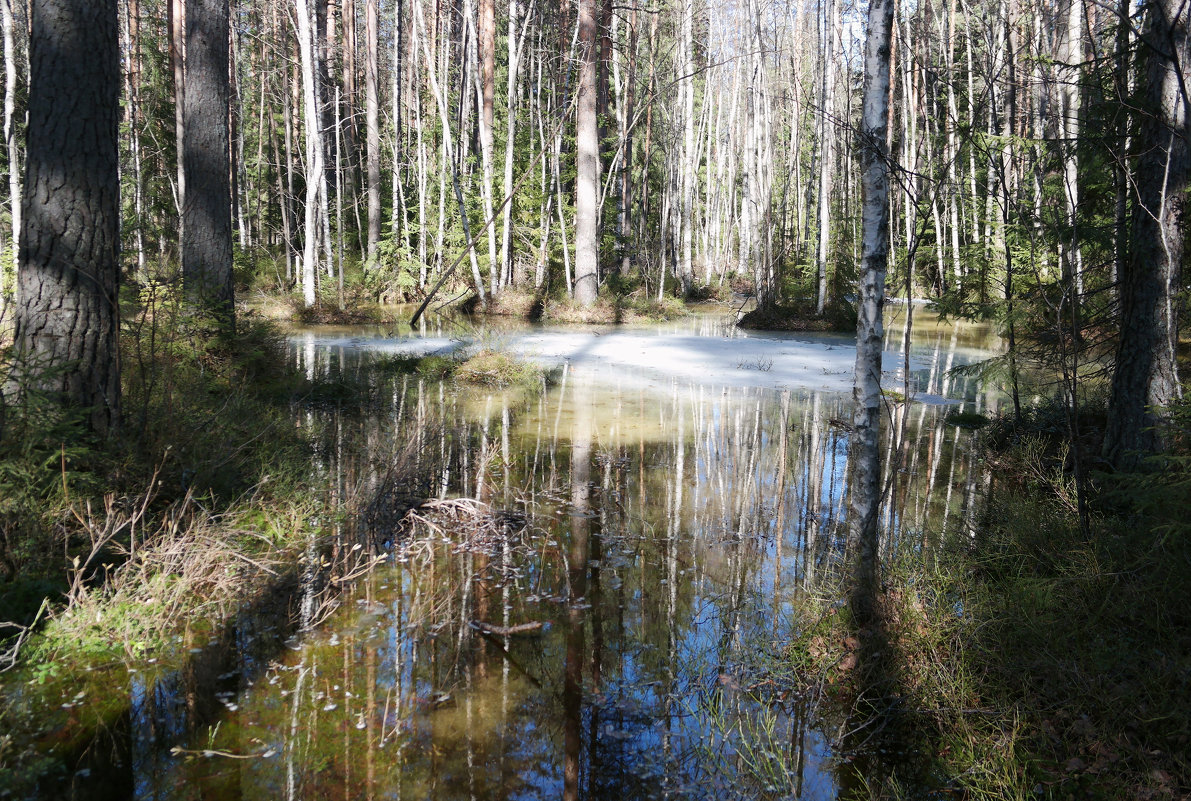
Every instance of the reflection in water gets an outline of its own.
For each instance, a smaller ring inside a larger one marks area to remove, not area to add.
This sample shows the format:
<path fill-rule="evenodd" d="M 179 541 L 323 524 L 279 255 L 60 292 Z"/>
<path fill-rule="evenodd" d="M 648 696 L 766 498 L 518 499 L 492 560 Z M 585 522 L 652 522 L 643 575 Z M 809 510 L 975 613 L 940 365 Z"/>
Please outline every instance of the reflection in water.
<path fill-rule="evenodd" d="M 317 605 L 320 554 L 313 538 L 296 600 L 298 634 L 262 650 L 271 623 L 244 621 L 225 649 L 234 663 L 213 698 L 187 691 L 187 679 L 131 684 L 132 789 L 117 795 L 141 798 L 406 798 L 429 799 L 836 798 L 830 735 L 819 730 L 814 701 L 800 696 L 782 678 L 782 647 L 791 640 L 798 600 L 839 557 L 846 473 L 848 397 L 837 393 L 686 384 L 676 380 L 661 390 L 632 381 L 621 385 L 565 369 L 553 387 L 529 394 L 462 391 L 410 375 L 387 378 L 367 410 L 304 410 L 297 424 L 326 430 L 321 470 L 340 495 L 376 496 L 361 544 L 391 554 L 390 560 L 345 592 L 333 612 Z M 887 546 L 929 547 L 944 530 L 967 526 L 980 479 L 969 435 L 945 423 L 946 406 L 892 402 L 883 438 L 888 503 L 881 522 Z M 919 393 L 962 398 L 988 409 L 997 397 L 947 376 L 961 340 L 942 328 L 914 342 L 929 368 L 911 377 Z M 311 376 L 355 370 L 373 354 L 326 347 L 309 336 L 294 354 Z M 395 485 L 390 465 L 412 446 L 427 480 L 419 486 Z M 337 529 L 333 551 L 353 552 L 358 534 Z M 414 502 L 421 504 L 403 528 L 391 519 Z M 202 713 L 190 706 L 220 704 Z"/>

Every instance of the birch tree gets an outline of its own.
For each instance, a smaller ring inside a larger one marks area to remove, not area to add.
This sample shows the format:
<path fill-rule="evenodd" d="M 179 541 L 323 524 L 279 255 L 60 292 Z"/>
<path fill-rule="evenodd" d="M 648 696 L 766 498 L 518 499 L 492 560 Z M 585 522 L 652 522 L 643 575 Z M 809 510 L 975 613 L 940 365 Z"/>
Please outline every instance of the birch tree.
<path fill-rule="evenodd" d="M 8 183 L 11 224 L 11 246 L 13 251 L 17 250 L 22 226 L 21 184 L 16 113 L 17 76 L 16 31 L 13 9 L 13 0 L 0 0 L 0 23 L 2 27 L 5 81 L 3 129 L 7 159 Z M 7 267 L 0 265 L 0 316 L 4 311 L 7 303 L 8 287 Z"/>
<path fill-rule="evenodd" d="M 894 0 L 870 0 L 865 48 L 863 101 L 860 137 L 863 195 L 862 218 L 862 255 L 853 396 L 853 432 L 850 447 L 850 505 L 848 519 L 849 550 L 853 553 L 855 573 L 854 613 L 862 626 L 870 619 L 877 584 L 878 524 L 881 476 L 879 442 L 883 332 L 883 310 L 888 251 L 889 203 L 889 171 L 887 142 Z"/>
<path fill-rule="evenodd" d="M 317 262 L 319 258 L 322 221 L 325 216 L 327 186 L 322 128 L 317 52 L 314 36 L 318 28 L 308 0 L 295 0 L 295 6 L 303 98 L 306 163 L 306 179 L 304 237 L 301 280 L 304 306 L 311 307 L 316 303 Z M 320 218 L 320 207 L 324 213 Z"/>
<path fill-rule="evenodd" d="M 596 298 L 599 240 L 598 212 L 600 162 L 596 112 L 596 77 L 598 52 L 597 48 L 595 0 L 580 0 L 578 8 L 579 69 L 576 125 L 577 143 L 577 164 L 575 230 L 575 299 L 583 306 L 593 306 Z"/>

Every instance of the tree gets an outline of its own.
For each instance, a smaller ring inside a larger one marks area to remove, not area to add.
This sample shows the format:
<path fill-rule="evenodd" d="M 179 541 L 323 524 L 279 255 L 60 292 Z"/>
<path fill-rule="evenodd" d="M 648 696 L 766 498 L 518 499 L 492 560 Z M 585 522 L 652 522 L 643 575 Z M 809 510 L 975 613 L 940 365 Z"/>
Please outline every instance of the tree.
<path fill-rule="evenodd" d="M 120 403 L 118 343 L 119 230 L 118 123 L 120 78 L 117 3 L 91 0 L 32 0 L 30 7 L 30 70 L 23 221 L 20 246 L 15 343 L 32 387 L 59 395 L 67 404 L 87 409 L 90 429 L 106 435 L 118 426 Z"/>
<path fill-rule="evenodd" d="M 185 68 L 185 87 L 183 93 L 183 170 L 187 188 L 183 197 L 182 252 L 183 281 L 188 298 L 204 311 L 214 313 L 226 326 L 234 322 L 234 302 L 229 133 L 229 0 L 188 0 L 186 7 Z"/>
<path fill-rule="evenodd" d="M 366 42 L 365 65 L 366 158 L 367 188 L 367 252 L 369 257 L 374 256 L 381 237 L 381 180 L 378 66 L 379 58 L 378 23 L 378 0 L 366 0 L 365 11 L 365 36 Z"/>
<path fill-rule="evenodd" d="M 315 38 L 319 28 L 311 14 L 313 10 L 307 0 L 294 0 L 301 65 L 306 150 L 306 184 L 304 240 L 302 263 L 302 282 L 304 306 L 311 307 L 316 303 L 317 264 L 322 223 L 327 217 L 327 185 L 320 98 L 318 51 Z"/>
<path fill-rule="evenodd" d="M 3 122 L 9 184 L 9 194 L 12 229 L 12 248 L 17 249 L 21 227 L 21 190 L 16 120 L 17 58 L 15 42 L 15 28 L 12 0 L 0 0 L 0 18 L 2 26 L 5 73 L 4 115 Z M 0 313 L 5 308 L 7 290 L 5 268 L 0 266 Z"/>
<path fill-rule="evenodd" d="M 862 626 L 871 614 L 877 574 L 880 479 L 879 425 L 882 398 L 881 385 L 883 334 L 882 320 L 889 237 L 889 173 L 887 139 L 889 107 L 891 36 L 894 0 L 870 0 L 866 43 L 860 153 L 863 188 L 862 225 L 862 253 L 853 398 L 854 403 L 850 463 L 849 550 L 854 554 L 856 574 L 855 614 Z"/>
<path fill-rule="evenodd" d="M 599 180 L 600 167 L 596 112 L 597 81 L 597 52 L 595 11 L 595 0 L 580 0 L 578 14 L 578 34 L 581 63 L 579 71 L 576 126 L 577 134 L 577 168 L 575 226 L 575 283 L 574 296 L 581 305 L 589 306 L 594 304 L 596 297 L 599 241 L 598 218 Z"/>
<path fill-rule="evenodd" d="M 1191 82 L 1191 12 L 1180 0 L 1151 0 L 1142 44 L 1145 48 L 1147 113 L 1143 116 L 1138 141 L 1140 156 L 1136 172 L 1129 252 L 1118 268 L 1120 280 L 1120 336 L 1113 375 L 1103 453 L 1118 468 L 1129 469 L 1137 466 L 1144 453 L 1160 450 L 1163 442 L 1156 428 L 1158 411 L 1180 397 L 1175 349 L 1178 341 L 1178 299 L 1191 154 L 1188 148 L 1188 86 Z"/>

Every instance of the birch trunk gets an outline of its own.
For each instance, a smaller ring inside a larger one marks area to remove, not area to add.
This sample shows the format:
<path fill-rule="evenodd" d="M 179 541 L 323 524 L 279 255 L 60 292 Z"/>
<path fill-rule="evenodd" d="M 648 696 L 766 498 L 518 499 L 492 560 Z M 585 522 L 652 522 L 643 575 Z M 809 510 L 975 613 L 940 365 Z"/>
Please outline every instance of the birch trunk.
<path fill-rule="evenodd" d="M 822 34 L 820 52 L 822 73 L 820 94 L 819 127 L 820 169 L 818 189 L 817 214 L 818 226 L 816 314 L 824 313 L 827 297 L 827 264 L 829 253 L 831 180 L 833 167 L 830 116 L 833 112 L 834 81 L 833 77 L 836 6 L 834 0 L 828 0 L 822 23 Z"/>
<path fill-rule="evenodd" d="M 17 85 L 17 63 L 15 43 L 14 18 L 12 4 L 15 0 L 0 0 L 0 9 L 2 13 L 4 60 L 5 65 L 4 132 L 7 161 L 11 221 L 12 225 L 11 246 L 15 254 L 19 244 L 22 222 L 22 194 L 15 108 Z M 2 319 L 8 295 L 8 277 L 6 268 L 0 265 L 0 319 Z"/>
<path fill-rule="evenodd" d="M 319 101 L 318 74 L 315 45 L 313 36 L 312 11 L 308 0 L 295 0 L 295 8 L 303 88 L 306 162 L 306 187 L 303 254 L 302 261 L 302 281 L 304 305 L 311 308 L 316 302 L 317 261 L 319 257 L 321 221 L 319 215 L 320 203 L 325 204 L 326 177 L 322 136 L 322 118 Z"/>
<path fill-rule="evenodd" d="M 576 126 L 577 144 L 577 169 L 575 225 L 575 300 L 583 306 L 594 305 L 596 298 L 599 240 L 598 209 L 600 164 L 596 114 L 597 72 L 596 0 L 579 0 L 579 41 L 580 61 Z"/>
<path fill-rule="evenodd" d="M 367 189 L 367 257 L 374 258 L 381 234 L 381 182 L 378 67 L 379 56 L 378 21 L 378 0 L 365 0 L 365 134 Z M 395 114 L 399 114 L 401 109 L 395 108 Z"/>
<path fill-rule="evenodd" d="M 880 467 L 879 436 L 883 333 L 882 317 L 888 249 L 889 201 L 889 175 L 887 141 L 889 103 L 891 36 L 894 0 L 871 0 L 868 13 L 861 134 L 861 167 L 863 188 L 862 231 L 863 239 L 857 331 L 857 348 L 853 395 L 854 406 L 850 461 L 849 549 L 853 554 L 855 570 L 854 616 L 861 627 L 872 619 L 878 576 L 878 519 L 880 496 Z"/>

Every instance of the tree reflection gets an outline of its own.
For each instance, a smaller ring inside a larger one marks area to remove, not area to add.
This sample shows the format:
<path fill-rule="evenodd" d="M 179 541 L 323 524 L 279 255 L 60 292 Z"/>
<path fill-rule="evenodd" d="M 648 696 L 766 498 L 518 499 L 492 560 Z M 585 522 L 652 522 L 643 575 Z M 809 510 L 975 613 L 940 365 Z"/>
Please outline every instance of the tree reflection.
<path fill-rule="evenodd" d="M 602 381 L 566 369 L 551 388 L 532 394 L 463 389 L 413 375 L 396 375 L 374 390 L 368 409 L 347 413 L 328 404 L 295 411 L 295 423 L 324 434 L 320 465 L 341 498 L 369 497 L 362 521 L 331 521 L 336 554 L 347 555 L 361 542 L 392 559 L 326 606 L 319 566 L 327 556 L 312 538 L 295 602 L 307 634 L 273 650 L 227 699 L 239 712 L 216 715 L 218 730 L 171 725 L 188 714 L 143 686 L 130 725 L 144 742 L 176 744 L 237 754 L 275 748 L 276 756 L 251 760 L 162 758 L 137 761 L 138 788 L 189 786 L 204 797 L 501 798 L 834 798 L 841 789 L 831 759 L 835 731 L 826 731 L 814 701 L 790 691 L 783 646 L 796 637 L 799 604 L 825 585 L 841 556 L 836 530 L 844 504 L 847 432 L 831 422 L 843 418 L 847 398 L 828 392 Z M 879 521 L 888 546 L 932 547 L 934 533 L 970 519 L 981 479 L 969 435 L 945 423 L 946 407 L 893 403 L 893 425 L 882 431 L 890 511 Z M 294 352 L 308 376 L 336 375 L 376 356 L 321 347 L 311 338 Z M 928 369 L 915 379 L 921 392 L 958 391 L 945 371 L 953 338 L 930 335 Z M 410 459 L 423 481 L 406 480 L 395 464 Z"/>

